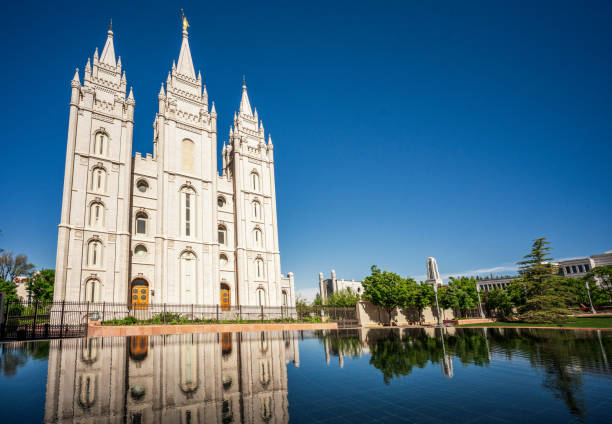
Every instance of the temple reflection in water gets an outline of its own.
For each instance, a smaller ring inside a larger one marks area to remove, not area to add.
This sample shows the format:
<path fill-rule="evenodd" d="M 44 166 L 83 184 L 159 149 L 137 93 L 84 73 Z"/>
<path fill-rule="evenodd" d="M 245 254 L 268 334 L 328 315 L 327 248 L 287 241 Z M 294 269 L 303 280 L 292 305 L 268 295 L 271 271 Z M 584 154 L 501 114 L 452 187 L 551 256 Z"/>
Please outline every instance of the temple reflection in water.
<path fill-rule="evenodd" d="M 213 422 L 285 423 L 289 421 L 287 396 L 288 392 L 286 363 L 292 362 L 299 367 L 299 353 L 296 332 L 267 332 L 263 333 L 216 333 L 96 339 L 69 339 L 52 341 L 49 358 L 45 422 L 125 422 L 129 423 L 164 422 L 196 423 Z"/>

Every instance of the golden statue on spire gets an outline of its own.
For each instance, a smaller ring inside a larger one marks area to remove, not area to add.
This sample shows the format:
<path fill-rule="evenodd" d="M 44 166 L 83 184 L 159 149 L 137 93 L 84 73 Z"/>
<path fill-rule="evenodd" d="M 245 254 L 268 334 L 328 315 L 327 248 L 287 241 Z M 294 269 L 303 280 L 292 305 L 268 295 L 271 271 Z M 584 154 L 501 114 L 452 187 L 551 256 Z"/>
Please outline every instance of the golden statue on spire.
<path fill-rule="evenodd" d="M 187 31 L 187 29 L 189 26 L 189 24 L 186 17 L 185 16 L 182 8 L 181 7 L 182 19 L 183 31 Z"/>

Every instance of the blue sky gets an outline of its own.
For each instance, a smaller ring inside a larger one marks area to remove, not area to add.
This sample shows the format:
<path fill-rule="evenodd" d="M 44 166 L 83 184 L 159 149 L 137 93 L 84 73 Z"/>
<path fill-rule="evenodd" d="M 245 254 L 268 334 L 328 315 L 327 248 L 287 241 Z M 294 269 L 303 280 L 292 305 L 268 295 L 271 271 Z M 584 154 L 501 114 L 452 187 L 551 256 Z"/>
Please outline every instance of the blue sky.
<path fill-rule="evenodd" d="M 195 68 L 200 69 L 219 116 L 219 144 L 224 140 L 240 99 L 242 75 L 246 74 L 249 95 L 275 145 L 279 232 L 283 273 L 294 271 L 298 290 L 311 295 L 319 272 L 336 268 L 339 278 L 362 279 L 373 265 L 423 279 L 426 256 L 436 256 L 442 274 L 458 274 L 485 269 L 510 270 L 537 236 L 549 237 L 556 258 L 590 255 L 612 249 L 612 189 L 609 166 L 612 155 L 612 5 L 608 2 L 518 1 L 354 2 L 182 2 L 107 2 L 102 7 L 84 2 L 6 4 L 2 31 L 2 163 L 0 181 L 4 201 L 0 213 L 0 248 L 26 253 L 38 267 L 54 267 L 64 169 L 70 78 L 104 42 L 110 16 L 113 20 L 116 48 L 136 97 L 134 151 L 152 152 L 152 124 L 157 106 L 157 93 L 180 49 L 180 7 L 184 8 L 190 22 L 190 42 Z"/>

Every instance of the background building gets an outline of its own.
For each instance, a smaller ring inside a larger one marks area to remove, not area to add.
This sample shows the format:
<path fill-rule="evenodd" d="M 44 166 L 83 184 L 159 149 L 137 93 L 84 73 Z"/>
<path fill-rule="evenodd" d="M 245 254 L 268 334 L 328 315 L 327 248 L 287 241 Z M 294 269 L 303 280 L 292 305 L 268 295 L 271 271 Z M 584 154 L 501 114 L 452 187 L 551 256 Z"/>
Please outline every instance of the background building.
<path fill-rule="evenodd" d="M 323 279 L 323 273 L 319 273 L 319 280 L 320 296 L 322 301 L 325 301 L 328 297 L 334 293 L 345 290 L 345 289 L 349 289 L 356 293 L 361 295 L 363 292 L 363 287 L 361 282 L 353 280 L 337 279 L 335 270 L 331 270 L 331 278 L 327 279 Z"/>
<path fill-rule="evenodd" d="M 127 96 L 127 82 L 120 58 L 116 58 L 111 27 L 101 55 L 96 48 L 92 61 L 88 59 L 81 84 L 78 69 L 71 83 L 70 111 L 61 219 L 59 227 L 54 300 L 128 302 L 143 307 L 150 303 L 293 306 L 295 302 L 293 273 L 282 276 L 278 240 L 273 149 L 271 138 L 266 141 L 263 124 L 252 109 L 244 81 L 240 105 L 229 133 L 229 142 L 222 150 L 222 176 L 217 173 L 217 115 L 214 104 L 210 105 L 201 74 L 196 75 L 188 41 L 187 22 L 184 18 L 180 52 L 158 94 L 159 109 L 154 120 L 153 154 L 132 156 L 132 136 L 135 101 L 131 87 Z"/>

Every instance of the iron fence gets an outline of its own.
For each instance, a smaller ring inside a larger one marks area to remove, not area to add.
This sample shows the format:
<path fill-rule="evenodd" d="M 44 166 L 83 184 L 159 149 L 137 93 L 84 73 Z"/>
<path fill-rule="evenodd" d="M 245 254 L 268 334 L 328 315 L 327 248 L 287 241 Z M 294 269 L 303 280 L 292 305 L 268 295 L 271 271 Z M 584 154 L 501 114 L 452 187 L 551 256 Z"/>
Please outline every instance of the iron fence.
<path fill-rule="evenodd" d="M 190 304 L 149 304 L 145 306 L 137 307 L 124 303 L 102 302 L 48 302 L 6 301 L 0 329 L 0 339 L 22 339 L 80 337 L 86 334 L 89 321 L 104 321 L 123 320 L 132 317 L 131 321 L 140 321 L 151 324 L 180 324 L 185 323 L 277 321 L 318 322 L 325 321 L 338 322 L 340 326 L 357 325 L 356 308 L 347 308 L 323 306 L 276 307 L 264 306 L 233 306 Z"/>

